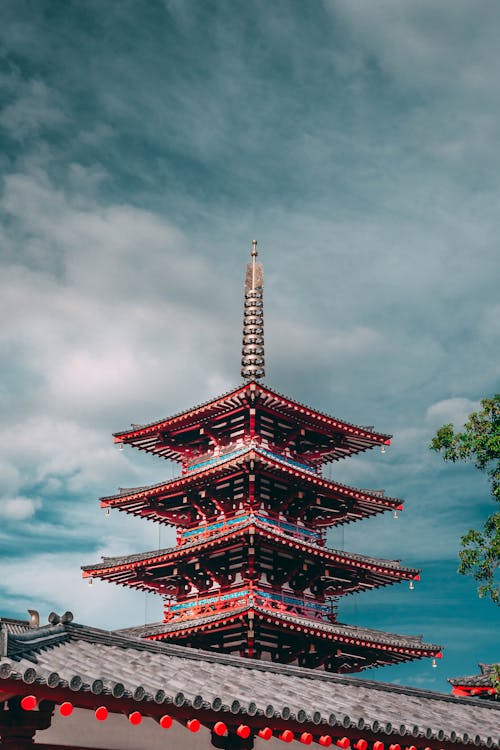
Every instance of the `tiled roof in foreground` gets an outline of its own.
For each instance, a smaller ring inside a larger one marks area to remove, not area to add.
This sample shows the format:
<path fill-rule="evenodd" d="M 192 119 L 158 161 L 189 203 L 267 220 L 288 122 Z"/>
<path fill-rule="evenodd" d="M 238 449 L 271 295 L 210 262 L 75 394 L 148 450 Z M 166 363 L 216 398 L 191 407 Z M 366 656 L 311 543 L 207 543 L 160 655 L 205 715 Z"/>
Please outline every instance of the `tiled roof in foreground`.
<path fill-rule="evenodd" d="M 209 653 L 173 645 L 147 641 L 68 622 L 24 630 L 20 623 L 0 620 L 0 692 L 19 685 L 19 693 L 34 692 L 57 701 L 69 690 L 75 705 L 119 698 L 134 704 L 146 716 L 158 717 L 167 711 L 175 718 L 187 709 L 194 715 L 215 717 L 226 722 L 245 722 L 255 728 L 284 721 L 294 732 L 310 725 L 336 736 L 360 737 L 362 733 L 391 744 L 404 736 L 408 745 L 434 748 L 469 745 L 500 748 L 500 704 L 469 699 L 462 699 L 434 692 L 234 657 Z"/>

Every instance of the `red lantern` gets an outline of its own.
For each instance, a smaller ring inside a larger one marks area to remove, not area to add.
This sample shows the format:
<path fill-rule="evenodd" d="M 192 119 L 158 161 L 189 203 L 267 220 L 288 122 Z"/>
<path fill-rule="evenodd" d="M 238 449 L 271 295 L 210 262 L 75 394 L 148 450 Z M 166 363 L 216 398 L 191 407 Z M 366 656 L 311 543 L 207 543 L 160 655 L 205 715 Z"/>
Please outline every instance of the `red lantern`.
<path fill-rule="evenodd" d="M 329 747 L 332 743 L 332 739 L 330 735 L 324 735 L 319 737 L 319 744 L 325 747 Z"/>
<path fill-rule="evenodd" d="M 272 736 L 272 730 L 268 727 L 264 727 L 264 728 L 258 731 L 258 736 L 263 739 L 265 740 L 269 740 Z"/>
<path fill-rule="evenodd" d="M 248 739 L 249 736 L 251 731 L 249 726 L 242 724 L 237 728 L 236 733 L 240 738 L 244 739 Z"/>
<path fill-rule="evenodd" d="M 136 725 L 140 724 L 142 721 L 142 716 L 140 712 L 139 711 L 135 711 L 130 713 L 128 718 L 131 724 Z"/>
<path fill-rule="evenodd" d="M 384 750 L 384 743 L 383 743 L 379 741 L 375 741 L 373 745 L 373 750 Z"/>
<path fill-rule="evenodd" d="M 286 729 L 279 735 L 279 739 L 287 743 L 288 743 L 292 742 L 294 738 L 294 733 L 290 730 Z"/>
<path fill-rule="evenodd" d="M 26 695 L 28 696 L 23 697 L 21 701 L 21 707 L 25 710 L 29 711 L 34 709 L 35 708 L 37 704 L 37 700 L 35 696 L 31 695 Z"/>
<path fill-rule="evenodd" d="M 104 706 L 100 706 L 102 707 L 98 707 L 95 711 L 95 716 L 97 720 L 102 721 L 106 720 L 108 717 L 108 709 Z"/>
<path fill-rule="evenodd" d="M 227 730 L 227 726 L 223 722 L 219 721 L 214 725 L 213 730 L 215 735 L 220 736 L 226 735 L 225 734 Z"/>
<path fill-rule="evenodd" d="M 186 725 L 188 729 L 192 732 L 198 732 L 200 728 L 200 723 L 198 719 L 191 719 L 187 721 Z"/>
<path fill-rule="evenodd" d="M 355 750 L 367 750 L 368 744 L 366 740 L 361 738 L 356 742 L 354 746 Z M 393 750 L 397 750 L 394 747 Z"/>
<path fill-rule="evenodd" d="M 59 710 L 60 714 L 65 717 L 70 716 L 73 711 L 73 706 L 71 702 L 64 702 L 60 705 Z"/>
<path fill-rule="evenodd" d="M 336 741 L 336 745 L 345 750 L 350 747 L 351 742 L 349 738 L 345 737 L 342 738 Z"/>
<path fill-rule="evenodd" d="M 389 746 L 389 750 L 401 750 L 401 746 L 398 744 L 392 744 Z"/>
<path fill-rule="evenodd" d="M 307 745 L 311 744 L 313 737 L 311 733 L 307 732 L 303 732 L 300 737 L 300 742 Z"/>
<path fill-rule="evenodd" d="M 417 750 L 415 746 L 410 746 L 409 745 L 408 750 Z"/>
<path fill-rule="evenodd" d="M 172 725 L 173 721 L 172 717 L 168 715 L 163 715 L 165 716 L 162 716 L 159 722 L 161 727 L 165 729 L 169 729 Z"/>

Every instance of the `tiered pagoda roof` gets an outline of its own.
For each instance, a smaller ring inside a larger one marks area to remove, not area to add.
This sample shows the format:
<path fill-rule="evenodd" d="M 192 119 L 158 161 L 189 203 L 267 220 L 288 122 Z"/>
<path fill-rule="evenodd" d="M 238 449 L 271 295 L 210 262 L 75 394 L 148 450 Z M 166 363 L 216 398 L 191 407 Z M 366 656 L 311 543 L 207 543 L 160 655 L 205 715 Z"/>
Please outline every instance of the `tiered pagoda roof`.
<path fill-rule="evenodd" d="M 255 416 L 254 432 L 281 448 L 286 447 L 293 451 L 300 447 L 301 454 L 313 467 L 351 456 L 377 446 L 390 446 L 391 435 L 375 432 L 372 428 L 355 425 L 314 409 L 279 393 L 255 381 L 249 381 L 216 398 L 166 418 L 142 425 L 132 425 L 131 429 L 114 433 L 115 443 L 129 445 L 165 458 L 183 462 L 198 455 L 206 453 L 218 445 L 225 445 L 244 433 L 245 425 L 250 425 L 250 417 Z M 255 415 L 251 413 L 252 408 L 256 410 Z"/>
<path fill-rule="evenodd" d="M 192 466 L 186 475 L 152 485 L 122 490 L 116 494 L 101 498 L 102 508 L 115 508 L 165 524 L 190 525 L 197 519 L 233 512 L 244 493 L 252 470 L 257 476 L 264 505 L 272 496 L 272 504 L 279 511 L 285 509 L 290 512 L 295 508 L 298 515 L 307 513 L 308 523 L 318 527 L 328 527 L 350 522 L 391 510 L 402 510 L 403 500 L 386 496 L 383 491 L 364 490 L 332 481 L 298 461 L 278 454 L 250 440 L 245 444 L 242 438 L 242 444 L 227 452 L 212 457 Z"/>
<path fill-rule="evenodd" d="M 424 643 L 420 637 L 397 635 L 337 622 L 337 597 L 399 582 L 419 580 L 419 570 L 398 563 L 326 547 L 326 529 L 402 508 L 402 500 L 386 496 L 383 491 L 354 488 L 323 476 L 322 465 L 390 444 L 390 436 L 365 426 L 357 426 L 313 409 L 273 391 L 259 382 L 264 375 L 263 274 L 254 242 L 246 274 L 242 366 L 245 383 L 215 399 L 170 417 L 114 434 L 116 441 L 182 463 L 181 476 L 153 485 L 121 490 L 116 494 L 101 498 L 101 506 L 177 527 L 176 547 L 109 559 L 83 568 L 84 576 L 157 593 L 165 598 L 164 622 L 126 630 L 151 640 L 171 640 L 194 647 L 340 672 L 351 672 L 423 657 L 441 657 L 440 645 Z"/>
<path fill-rule="evenodd" d="M 290 611 L 290 607 L 276 608 L 257 595 L 249 593 L 238 601 L 238 606 L 216 612 L 212 610 L 200 612 L 196 617 L 174 618 L 170 621 L 124 629 L 122 633 L 154 640 L 172 639 L 181 644 L 226 653 L 236 652 L 244 656 L 262 657 L 264 649 L 272 654 L 272 660 L 287 664 L 294 663 L 309 668 L 324 667 L 326 671 L 343 674 L 363 671 L 373 667 L 384 666 L 424 658 L 441 658 L 441 646 L 424 642 L 420 636 L 399 635 L 373 629 L 316 619 Z M 246 648 L 241 648 L 242 633 L 247 633 L 248 629 L 254 632 Z"/>
<path fill-rule="evenodd" d="M 181 538 L 179 546 L 120 557 L 104 557 L 102 563 L 83 567 L 84 577 L 96 578 L 149 591 L 155 591 L 164 595 L 173 595 L 194 579 L 199 590 L 207 591 L 216 583 L 228 583 L 228 576 L 218 572 L 215 561 L 217 552 L 223 553 L 228 569 L 234 569 L 237 563 L 248 567 L 250 545 L 263 547 L 258 575 L 266 575 L 266 583 L 276 578 L 283 582 L 295 581 L 295 587 L 303 590 L 313 585 L 323 594 L 334 596 L 376 588 L 404 580 L 418 580 L 420 571 L 414 568 L 403 567 L 398 560 L 388 560 L 327 548 L 321 538 L 314 540 L 303 537 L 304 528 L 284 529 L 272 524 L 272 520 L 259 514 L 241 514 L 226 522 L 219 522 L 220 529 L 212 533 L 202 526 L 195 529 L 197 535 Z M 203 567 L 198 565 L 198 553 L 210 549 L 210 558 Z"/>

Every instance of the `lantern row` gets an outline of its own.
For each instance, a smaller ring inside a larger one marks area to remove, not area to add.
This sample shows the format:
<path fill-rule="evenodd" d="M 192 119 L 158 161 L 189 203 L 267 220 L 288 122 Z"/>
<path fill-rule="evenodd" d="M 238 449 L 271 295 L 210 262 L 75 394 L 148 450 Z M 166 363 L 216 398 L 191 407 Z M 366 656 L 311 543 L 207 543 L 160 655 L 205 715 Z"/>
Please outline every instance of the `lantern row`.
<path fill-rule="evenodd" d="M 309 732 L 305 731 L 299 734 L 289 729 L 275 732 L 272 728 L 266 726 L 257 731 L 255 735 L 264 740 L 270 740 L 273 736 L 288 744 L 295 740 L 309 746 L 314 740 L 323 747 L 330 747 L 333 743 L 342 750 L 368 750 L 369 746 L 368 741 L 362 738 L 351 744 L 351 740 L 347 737 L 343 737 L 336 740 L 327 733 L 316 738 Z M 35 695 L 27 695 L 22 698 L 20 705 L 26 711 L 34 710 L 39 703 Z M 218 736 L 228 736 L 228 727 L 224 722 L 218 721 L 213 725 L 212 732 Z M 247 725 L 241 723 L 234 732 L 242 739 L 248 739 L 253 730 Z M 66 701 L 59 705 L 59 712 L 62 717 L 69 717 L 72 713 L 74 708 L 72 702 Z M 188 730 L 194 733 L 198 732 L 201 727 L 200 721 L 194 717 L 186 721 L 185 725 Z M 110 714 L 106 706 L 100 706 L 94 711 L 96 720 L 105 721 Z M 139 711 L 133 711 L 128 714 L 128 720 L 132 725 L 137 726 L 142 722 L 143 716 Z M 170 715 L 166 714 L 159 719 L 159 723 L 162 728 L 169 729 L 172 725 L 174 720 Z M 372 750 L 385 750 L 385 744 L 380 741 L 374 741 L 372 745 Z M 388 745 L 388 750 L 402 750 L 401 745 L 396 743 Z M 411 745 L 404 748 L 404 750 L 417 750 L 416 746 Z M 422 750 L 432 750 L 427 747 Z"/>

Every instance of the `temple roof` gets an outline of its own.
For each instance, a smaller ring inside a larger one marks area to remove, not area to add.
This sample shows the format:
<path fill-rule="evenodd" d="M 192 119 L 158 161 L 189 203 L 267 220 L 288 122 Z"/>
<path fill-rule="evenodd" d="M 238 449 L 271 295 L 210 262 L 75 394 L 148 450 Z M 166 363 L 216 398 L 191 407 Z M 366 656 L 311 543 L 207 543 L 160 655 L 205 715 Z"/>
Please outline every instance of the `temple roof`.
<path fill-rule="evenodd" d="M 296 424 L 331 435 L 339 435 L 343 437 L 343 444 L 334 446 L 329 450 L 325 450 L 321 461 L 331 461 L 358 453 L 378 445 L 389 445 L 391 435 L 376 432 L 371 428 L 355 425 L 304 405 L 262 385 L 252 380 L 215 398 L 173 415 L 153 422 L 139 425 L 133 424 L 132 428 L 114 433 L 115 442 L 129 444 L 140 449 L 168 458 L 181 461 L 184 454 L 177 449 L 175 442 L 165 443 L 164 434 L 198 427 L 225 416 L 251 407 L 264 408 L 266 412 L 290 419 Z"/>
<path fill-rule="evenodd" d="M 326 526 L 353 521 L 388 510 L 402 509 L 402 500 L 398 498 L 391 498 L 378 491 L 360 489 L 329 480 L 320 474 L 299 465 L 258 446 L 244 446 L 238 450 L 209 462 L 198 469 L 183 476 L 148 486 L 129 489 L 122 489 L 116 494 L 100 498 L 102 507 L 115 507 L 135 515 L 150 516 L 153 520 L 171 524 L 174 522 L 164 518 L 159 509 L 153 505 L 151 501 L 158 500 L 167 495 L 179 495 L 191 488 L 206 487 L 208 477 L 214 480 L 221 479 L 235 471 L 241 471 L 241 466 L 253 460 L 262 470 L 275 475 L 288 482 L 292 481 L 307 489 L 311 489 L 319 495 L 337 499 L 346 505 L 345 510 L 330 522 L 325 522 Z"/>
<path fill-rule="evenodd" d="M 498 685 L 500 672 L 500 663 L 479 663 L 480 673 L 474 675 L 450 678 L 448 678 L 448 682 L 453 686 L 452 691 L 453 695 L 463 697 L 472 696 L 476 696 L 484 700 L 497 700 L 500 693 Z"/>
<path fill-rule="evenodd" d="M 337 736 L 361 736 L 393 743 L 405 735 L 407 743 L 438 748 L 448 741 L 458 747 L 468 743 L 494 749 L 500 747 L 499 727 L 500 705 L 471 698 L 462 699 L 434 692 L 283 665 L 251 661 L 239 657 L 210 653 L 174 645 L 143 640 L 122 633 L 105 631 L 73 623 L 62 623 L 30 629 L 26 623 L 0 619 L 0 691 L 17 690 L 22 694 L 30 692 L 42 698 L 55 701 L 70 700 L 76 705 L 95 706 L 105 703 L 117 713 L 125 702 L 147 715 L 159 718 L 167 710 L 178 721 L 186 714 L 206 719 L 248 723 L 256 729 L 270 724 L 301 731 L 311 725 L 318 734 L 327 732 Z"/>
<path fill-rule="evenodd" d="M 474 675 L 458 677 L 448 678 L 448 682 L 453 685 L 474 686 L 486 686 L 491 687 L 495 667 L 500 668 L 500 663 L 494 663 L 490 664 L 484 663 L 477 663 L 480 669 L 480 673 Z"/>
<path fill-rule="evenodd" d="M 254 517 L 247 516 L 236 526 L 221 529 L 208 537 L 198 536 L 192 541 L 173 547 L 125 556 L 103 557 L 101 563 L 82 566 L 85 577 L 95 577 L 147 590 L 151 588 L 157 591 L 157 586 L 150 586 L 147 580 L 136 577 L 136 571 L 141 570 L 154 569 L 167 564 L 177 564 L 185 558 L 192 558 L 193 554 L 211 551 L 222 548 L 232 541 L 248 534 L 249 527 L 255 530 L 256 535 L 288 550 L 292 549 L 309 557 L 321 560 L 325 566 L 340 567 L 366 575 L 366 581 L 350 586 L 349 591 L 385 585 L 403 580 L 419 579 L 419 569 L 403 567 L 398 560 L 388 560 L 332 549 L 308 540 L 301 539 L 274 528 Z"/>
<path fill-rule="evenodd" d="M 440 656 L 442 646 L 423 642 L 422 637 L 396 634 L 384 631 L 339 623 L 332 623 L 322 620 L 313 620 L 304 616 L 286 611 L 271 610 L 259 605 L 253 605 L 251 609 L 257 614 L 265 618 L 266 622 L 273 622 L 280 627 L 302 632 L 310 636 L 319 636 L 337 643 L 351 644 L 357 646 L 384 650 L 388 656 L 397 656 L 397 660 L 404 661 L 423 656 Z M 124 634 L 137 636 L 148 639 L 161 639 L 164 635 L 203 628 L 207 632 L 213 627 L 217 627 L 228 618 L 228 612 L 223 611 L 197 618 L 192 618 L 181 621 L 154 623 L 122 630 Z M 239 609 L 232 609 L 229 614 L 231 618 L 236 618 L 250 608 L 242 605 Z"/>

